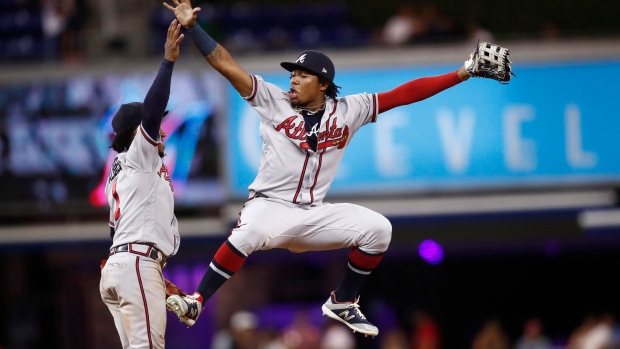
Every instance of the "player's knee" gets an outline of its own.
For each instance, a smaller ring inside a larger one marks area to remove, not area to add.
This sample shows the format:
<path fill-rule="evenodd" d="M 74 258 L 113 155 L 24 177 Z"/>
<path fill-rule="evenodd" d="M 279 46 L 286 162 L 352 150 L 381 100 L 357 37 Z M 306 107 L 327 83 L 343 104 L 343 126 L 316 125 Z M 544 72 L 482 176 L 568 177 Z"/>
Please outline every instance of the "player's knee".
<path fill-rule="evenodd" d="M 392 233 L 392 226 L 390 222 L 387 218 L 383 217 L 379 221 L 376 228 L 376 235 L 377 243 L 381 249 L 386 251 L 391 241 Z"/>
<path fill-rule="evenodd" d="M 376 219 L 374 219 L 373 224 L 369 228 L 371 238 L 369 239 L 368 243 L 368 250 L 371 251 L 383 252 L 387 250 L 391 240 L 392 234 L 392 226 L 390 222 L 387 218 L 381 216 Z"/>
<path fill-rule="evenodd" d="M 264 239 L 263 239 L 259 229 L 251 231 L 251 233 L 247 230 L 237 230 L 233 231 L 233 234 L 229 237 L 229 241 L 241 252 L 247 256 L 254 252 L 258 250 L 262 247 Z"/>

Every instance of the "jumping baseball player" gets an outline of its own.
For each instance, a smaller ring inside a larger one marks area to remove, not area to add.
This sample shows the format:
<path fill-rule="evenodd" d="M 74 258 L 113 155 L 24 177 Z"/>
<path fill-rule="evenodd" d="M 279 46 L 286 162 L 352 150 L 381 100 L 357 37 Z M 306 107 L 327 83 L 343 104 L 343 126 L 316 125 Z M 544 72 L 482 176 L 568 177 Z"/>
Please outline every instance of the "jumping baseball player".
<path fill-rule="evenodd" d="M 216 292 L 222 284 L 236 273 L 250 254 L 258 250 L 282 248 L 297 252 L 350 248 L 348 267 L 341 282 L 322 306 L 323 314 L 343 323 L 354 331 L 376 337 L 379 329 L 366 319 L 359 306 L 359 292 L 364 282 L 381 260 L 390 243 L 392 227 L 387 218 L 364 207 L 346 203 L 330 204 L 322 202 L 333 180 L 346 147 L 360 127 L 377 121 L 377 115 L 398 106 L 416 102 L 432 96 L 469 78 L 478 49 L 460 69 L 443 75 L 412 80 L 387 92 L 369 94 L 364 93 L 337 98 L 338 86 L 334 83 L 335 71 L 332 61 L 323 53 L 316 51 L 304 51 L 292 62 L 283 62 L 280 66 L 291 72 L 289 89 L 285 91 L 265 81 L 259 76 L 249 74 L 235 62 L 226 49 L 217 43 L 195 23 L 199 8 L 192 8 L 189 0 L 173 0 L 175 7 L 164 3 L 184 26 L 209 64 L 227 79 L 238 92 L 260 115 L 260 134 L 264 144 L 258 175 L 249 187 L 249 197 L 242 209 L 236 226 L 216 253 L 195 294 L 184 296 L 171 296 L 166 303 L 188 326 L 192 326 L 200 314 L 204 302 Z"/>
<path fill-rule="evenodd" d="M 168 102 L 173 66 L 179 55 L 179 45 L 185 36 L 180 33 L 181 26 L 175 19 L 168 28 L 164 57 L 159 71 L 142 104 L 135 102 L 122 105 L 113 118 L 112 125 L 115 134 L 111 147 L 119 153 L 114 162 L 105 189 L 110 208 L 110 233 L 113 241 L 107 262 L 102 266 L 100 285 L 100 295 L 112 314 L 123 348 L 165 348 L 164 338 L 167 318 L 165 301 L 166 297 L 162 270 L 168 258 L 177 252 L 180 241 L 174 209 L 173 190 L 168 171 L 162 160 L 164 156 L 164 133 L 160 126 Z"/>

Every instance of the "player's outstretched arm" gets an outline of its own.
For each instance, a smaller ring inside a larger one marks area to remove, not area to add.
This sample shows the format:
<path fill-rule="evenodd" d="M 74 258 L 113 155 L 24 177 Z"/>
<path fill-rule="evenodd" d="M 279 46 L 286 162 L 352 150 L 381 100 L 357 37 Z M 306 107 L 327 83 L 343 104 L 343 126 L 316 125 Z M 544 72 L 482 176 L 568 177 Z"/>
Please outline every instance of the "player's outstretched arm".
<path fill-rule="evenodd" d="M 428 98 L 442 91 L 469 79 L 471 76 L 467 69 L 467 61 L 465 64 L 455 71 L 441 75 L 418 78 L 405 83 L 389 91 L 378 93 L 379 113 L 384 112 L 399 106 L 411 104 Z"/>
<path fill-rule="evenodd" d="M 420 101 L 430 97 L 444 90 L 454 86 L 469 78 L 469 76 L 463 67 L 458 70 L 441 75 L 418 78 L 405 83 L 389 91 L 378 93 L 379 114 L 395 107 L 406 105 Z"/>
<path fill-rule="evenodd" d="M 185 27 L 200 51 L 210 65 L 226 78 L 239 93 L 243 96 L 247 96 L 252 93 L 253 85 L 251 76 L 239 65 L 236 63 L 228 51 L 209 36 L 200 26 L 196 24 L 197 15 L 200 10 L 200 7 L 192 8 L 190 0 L 172 0 L 175 6 L 165 3 L 164 6 L 173 12 L 183 27 Z"/>
<path fill-rule="evenodd" d="M 169 99 L 171 79 L 174 63 L 178 58 L 180 51 L 179 46 L 184 37 L 184 34 L 180 34 L 181 26 L 177 19 L 173 20 L 168 29 L 167 36 L 164 49 L 165 49 L 164 57 L 158 73 L 145 97 L 142 109 L 142 127 L 153 140 L 157 140 L 159 136 L 159 131 L 163 115 Z"/>

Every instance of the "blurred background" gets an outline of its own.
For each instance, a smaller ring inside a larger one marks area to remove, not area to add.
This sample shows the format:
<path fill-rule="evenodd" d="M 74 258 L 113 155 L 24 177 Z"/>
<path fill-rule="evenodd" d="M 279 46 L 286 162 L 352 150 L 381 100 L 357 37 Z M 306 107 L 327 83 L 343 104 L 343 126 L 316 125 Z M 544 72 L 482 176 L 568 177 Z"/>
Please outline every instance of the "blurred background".
<path fill-rule="evenodd" d="M 501 2 L 486 0 L 453 1 L 261 1 L 192 3 L 202 8 L 198 21 L 249 72 L 286 89 L 289 75 L 278 66 L 305 49 L 321 49 L 333 59 L 342 94 L 383 92 L 411 79 L 457 70 L 480 39 L 509 47 L 517 76 L 505 87 L 494 81 L 473 79 L 427 100 L 383 113 L 376 124 L 362 128 L 350 145 L 326 201 L 355 203 L 375 210 L 390 218 L 394 228 L 392 245 L 362 291 L 360 303 L 366 316 L 381 329 L 377 339 L 360 337 L 321 316 L 320 307 L 345 271 L 348 250 L 294 254 L 285 250 L 260 251 L 250 256 L 241 270 L 208 303 L 197 324 L 189 330 L 169 313 L 167 337 L 168 348 L 321 349 L 558 348 L 587 349 L 618 348 L 619 285 L 615 279 L 620 266 L 620 211 L 618 203 L 620 180 L 620 149 L 617 81 L 620 77 L 620 1 L 539 1 Z M 142 101 L 160 65 L 166 31 L 173 17 L 158 0 L 0 0 L 0 348 L 116 348 L 121 346 L 110 314 L 99 297 L 99 263 L 111 245 L 107 224 L 108 210 L 102 187 L 115 153 L 108 148 L 111 140 L 110 119 L 123 102 Z M 163 275 L 188 291 L 194 290 L 213 255 L 234 225 L 260 161 L 259 117 L 201 57 L 189 37 L 175 66 L 168 115 L 162 126 L 167 133 L 165 161 L 172 174 L 182 242 L 179 254 L 170 260 Z"/>

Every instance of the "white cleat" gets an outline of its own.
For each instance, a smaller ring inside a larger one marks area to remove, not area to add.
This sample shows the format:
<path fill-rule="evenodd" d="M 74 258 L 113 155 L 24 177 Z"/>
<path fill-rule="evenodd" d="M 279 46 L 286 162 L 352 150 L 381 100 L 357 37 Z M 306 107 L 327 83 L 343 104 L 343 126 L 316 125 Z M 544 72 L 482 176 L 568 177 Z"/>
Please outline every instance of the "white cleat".
<path fill-rule="evenodd" d="M 166 301 L 166 306 L 177 315 L 180 321 L 185 323 L 188 328 L 194 325 L 202 310 L 203 298 L 197 291 L 193 294 L 182 297 L 179 295 L 171 295 Z"/>
<path fill-rule="evenodd" d="M 378 335 L 378 328 L 368 321 L 359 308 L 358 302 L 359 298 L 358 298 L 353 302 L 347 302 L 337 303 L 334 292 L 333 291 L 322 307 L 323 314 L 344 324 L 354 331 L 352 332 L 354 333 L 358 332 L 368 336 L 374 337 Z"/>

